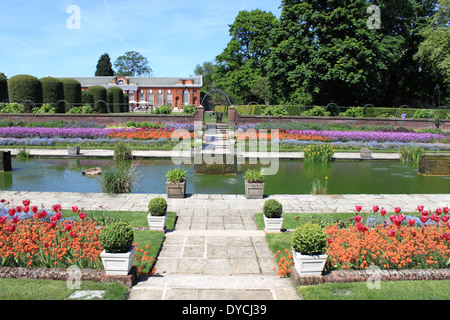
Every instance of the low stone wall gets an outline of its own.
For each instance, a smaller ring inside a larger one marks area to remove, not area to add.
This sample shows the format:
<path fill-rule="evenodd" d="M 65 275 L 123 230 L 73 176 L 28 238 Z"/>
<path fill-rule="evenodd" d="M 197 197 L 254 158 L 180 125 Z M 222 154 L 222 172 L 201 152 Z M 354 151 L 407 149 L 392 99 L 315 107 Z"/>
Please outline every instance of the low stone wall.
<path fill-rule="evenodd" d="M 325 273 L 321 276 L 300 276 L 295 268 L 291 267 L 291 280 L 295 286 L 306 285 L 313 285 L 325 283 L 336 283 L 384 281 L 394 281 L 417 280 L 450 280 L 450 269 L 426 269 L 418 270 L 420 269 L 398 270 L 381 270 L 374 272 L 351 270 L 346 270 L 332 271 L 328 273 Z"/>
<path fill-rule="evenodd" d="M 67 271 L 67 269 L 51 268 L 34 268 L 12 267 L 0 267 L 0 278 L 30 279 L 47 279 L 67 281 L 70 275 L 74 279 L 73 272 Z M 106 282 L 115 281 L 129 288 L 135 284 L 137 280 L 137 272 L 135 267 L 132 268 L 128 276 L 116 276 L 106 275 L 104 270 L 86 269 L 80 269 L 81 274 L 80 281 Z"/>
<path fill-rule="evenodd" d="M 137 122 L 162 123 L 193 123 L 199 121 L 203 122 L 203 117 L 204 111 L 203 107 L 199 107 L 194 114 L 184 114 L 180 113 L 168 114 L 147 114 L 143 113 L 113 114 L 36 114 L 24 113 L 18 114 L 0 113 L 0 120 L 7 119 L 15 121 L 22 120 L 22 121 L 34 123 L 39 122 L 46 122 L 62 120 L 67 121 L 94 123 L 100 125 L 124 125 L 129 121 Z"/>
<path fill-rule="evenodd" d="M 446 154 L 427 154 L 420 155 L 419 163 L 419 167 L 418 172 L 423 175 L 446 176 L 450 176 L 450 155 Z"/>
<path fill-rule="evenodd" d="M 234 107 L 230 107 L 229 110 L 228 120 L 230 125 L 239 125 L 265 123 L 290 122 L 319 123 L 317 124 L 330 124 L 366 126 L 385 126 L 402 127 L 410 129 L 436 129 L 434 119 L 416 119 L 410 118 L 406 119 L 396 118 L 388 118 L 366 117 L 360 118 L 338 117 L 340 116 L 332 117 L 304 116 L 258 116 L 240 115 Z M 440 120 L 439 128 L 445 131 L 450 131 L 450 120 Z"/>

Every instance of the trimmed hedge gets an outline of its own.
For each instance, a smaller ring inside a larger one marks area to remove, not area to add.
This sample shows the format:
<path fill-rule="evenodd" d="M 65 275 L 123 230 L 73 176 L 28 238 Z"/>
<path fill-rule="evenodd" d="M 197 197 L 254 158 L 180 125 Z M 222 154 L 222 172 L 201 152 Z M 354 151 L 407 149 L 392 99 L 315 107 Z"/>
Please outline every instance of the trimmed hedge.
<path fill-rule="evenodd" d="M 6 103 L 9 101 L 8 96 L 8 88 L 6 75 L 5 77 L 4 74 L 0 73 L 0 103 Z"/>
<path fill-rule="evenodd" d="M 22 103 L 27 100 L 31 100 L 36 104 L 41 104 L 43 101 L 42 89 L 42 85 L 39 79 L 33 76 L 29 75 L 18 75 L 11 77 L 8 81 L 8 89 L 9 101 L 12 103 Z M 32 112 L 33 105 L 26 102 L 25 107 L 25 112 L 30 113 Z"/>
<path fill-rule="evenodd" d="M 123 105 L 121 107 L 121 112 L 128 112 L 129 110 L 129 97 L 128 95 L 124 93 L 123 96 Z"/>
<path fill-rule="evenodd" d="M 82 104 L 84 105 L 88 105 L 93 106 L 94 104 L 94 98 L 92 94 L 86 90 L 82 90 L 81 94 Z"/>
<path fill-rule="evenodd" d="M 92 86 L 87 89 L 88 92 L 92 94 L 94 103 L 93 108 L 94 106 L 94 112 L 101 113 L 107 113 L 108 111 L 107 104 L 107 89 L 102 86 Z"/>
<path fill-rule="evenodd" d="M 61 80 L 63 84 L 64 90 L 64 100 L 66 100 L 69 104 L 73 105 L 77 105 L 82 104 L 82 96 L 81 83 L 78 81 L 74 79 L 67 78 Z"/>
<path fill-rule="evenodd" d="M 108 99 L 108 104 L 113 107 L 111 108 L 113 112 L 114 113 L 118 113 L 122 112 L 123 96 L 123 91 L 121 88 L 117 87 L 110 87 L 107 89 Z"/>
<path fill-rule="evenodd" d="M 62 81 L 56 78 L 50 77 L 45 77 L 40 79 L 40 81 L 42 85 L 42 98 L 43 96 L 42 102 L 45 104 L 53 104 L 57 102 L 57 101 L 64 100 L 64 87 Z"/>

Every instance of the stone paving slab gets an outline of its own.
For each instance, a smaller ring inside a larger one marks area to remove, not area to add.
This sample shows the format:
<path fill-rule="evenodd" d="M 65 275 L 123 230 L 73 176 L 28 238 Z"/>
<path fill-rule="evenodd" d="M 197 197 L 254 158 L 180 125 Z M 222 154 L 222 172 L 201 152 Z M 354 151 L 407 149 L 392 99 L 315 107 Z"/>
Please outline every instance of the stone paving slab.
<path fill-rule="evenodd" d="M 154 158 L 159 159 L 182 158 L 194 158 L 194 151 L 153 150 L 133 150 L 132 153 L 135 158 Z M 284 159 L 304 159 L 304 152 L 268 152 L 264 153 L 256 152 L 243 152 L 239 154 L 248 159 L 249 158 Z M 58 157 L 69 158 L 67 149 L 43 149 L 33 148 L 28 150 L 32 157 Z M 78 156 L 70 156 L 70 158 L 81 158 L 85 157 L 106 158 L 112 158 L 114 154 L 114 150 L 98 149 L 84 149 L 82 148 Z M 336 160 L 371 160 L 361 158 L 359 152 L 337 152 L 332 156 Z M 397 153 L 372 152 L 372 160 L 396 160 L 400 159 L 400 155 Z M 0 149 L 6 151 L 11 151 L 11 156 L 16 156 L 20 150 L 17 148 L 13 148 L 1 147 Z"/>
<path fill-rule="evenodd" d="M 180 217 L 184 216 L 192 222 L 193 218 L 201 215 L 211 217 L 215 215 L 224 217 L 224 224 L 245 223 L 244 218 L 261 212 L 265 201 L 269 199 L 277 199 L 284 207 L 284 212 L 289 213 L 354 212 L 354 205 L 363 205 L 365 210 L 370 210 L 373 205 L 377 205 L 391 211 L 399 205 L 403 211 L 415 211 L 419 203 L 427 208 L 432 209 L 438 206 L 450 206 L 450 194 L 363 194 L 327 195 L 295 195 L 291 196 L 281 195 L 275 195 L 267 196 L 263 199 L 247 199 L 243 196 L 236 199 L 232 205 L 228 203 L 228 199 L 218 198 L 212 199 L 198 199 L 209 195 L 189 195 L 184 199 L 168 199 L 165 194 L 142 194 L 110 195 L 99 193 L 38 192 L 18 191 L 7 191 L 1 190 L 0 199 L 13 200 L 17 203 L 24 199 L 30 199 L 35 205 L 42 205 L 48 208 L 57 203 L 64 204 L 67 210 L 69 206 L 76 205 L 85 210 L 96 210 L 100 209 L 118 211 L 147 211 L 148 202 L 153 198 L 160 196 L 166 198 L 168 203 L 168 210 L 178 212 Z M 239 216 L 241 220 L 237 219 L 233 220 L 232 216 Z M 234 209 L 237 203 L 242 209 Z M 224 209 L 216 210 L 217 205 Z"/>

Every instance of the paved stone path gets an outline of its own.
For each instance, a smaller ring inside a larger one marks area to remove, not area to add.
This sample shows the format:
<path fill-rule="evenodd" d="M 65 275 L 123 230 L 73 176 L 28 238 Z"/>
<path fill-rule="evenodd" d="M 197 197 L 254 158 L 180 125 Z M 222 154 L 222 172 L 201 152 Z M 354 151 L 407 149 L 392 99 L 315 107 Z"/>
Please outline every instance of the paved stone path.
<path fill-rule="evenodd" d="M 405 211 L 414 211 L 419 203 L 430 209 L 440 206 L 450 205 L 450 194 L 417 194 L 405 195 L 401 194 L 349 195 L 272 195 L 264 199 L 248 200 L 242 195 L 213 195 L 195 194 L 182 199 L 168 199 L 168 211 L 175 211 L 178 217 L 175 230 L 166 232 L 166 238 L 156 264 L 157 274 L 140 282 L 133 288 L 129 298 L 135 300 L 141 299 L 152 300 L 216 300 L 290 300 L 299 298 L 295 290 L 288 279 L 279 278 L 273 270 L 275 261 L 265 239 L 265 233 L 257 228 L 253 215 L 262 211 L 262 206 L 267 199 L 273 198 L 279 200 L 283 205 L 284 212 L 304 213 L 321 212 L 354 212 L 355 205 L 360 204 L 368 211 L 375 204 L 390 211 L 399 206 Z M 146 211 L 149 200 L 157 196 L 167 196 L 156 194 L 141 194 L 113 195 L 97 193 L 30 192 L 0 191 L 0 198 L 17 201 L 29 199 L 34 203 L 48 208 L 57 203 L 68 209 L 74 204 L 85 210 L 96 210 L 101 206 L 104 210 Z"/>
<path fill-rule="evenodd" d="M 183 157 L 194 157 L 194 151 L 150 150 L 133 150 L 132 155 L 136 158 L 169 159 L 173 157 Z M 33 148 L 27 150 L 32 157 L 48 157 L 52 158 L 59 157 L 69 157 L 66 149 L 45 149 Z M 71 157 L 69 158 L 82 158 L 86 157 L 93 158 L 112 158 L 114 154 L 114 150 L 96 149 L 81 149 L 79 156 Z M 273 153 L 269 152 L 264 155 L 264 158 L 295 159 L 304 159 L 304 152 L 283 152 Z M 359 152 L 335 152 L 333 158 L 337 160 L 356 160 L 361 159 Z M 400 157 L 398 153 L 386 153 L 372 152 L 372 160 L 398 160 Z M 258 157 L 258 152 L 243 152 L 239 154 L 246 158 L 253 158 Z M 14 156 L 21 150 L 17 148 L 13 148 L 1 147 L 0 150 L 7 151 L 11 151 L 11 155 Z M 221 150 L 225 147 L 221 145 Z"/>

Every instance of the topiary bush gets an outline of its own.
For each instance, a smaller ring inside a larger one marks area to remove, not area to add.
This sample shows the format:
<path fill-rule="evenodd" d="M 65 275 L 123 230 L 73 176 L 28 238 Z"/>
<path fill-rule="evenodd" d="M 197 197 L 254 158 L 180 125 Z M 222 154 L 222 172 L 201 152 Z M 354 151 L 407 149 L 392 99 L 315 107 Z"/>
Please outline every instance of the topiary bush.
<path fill-rule="evenodd" d="M 92 86 L 87 89 L 88 92 L 92 94 L 93 99 L 94 103 L 93 105 L 94 109 L 95 112 L 100 113 L 107 113 L 108 111 L 106 103 L 107 99 L 107 89 L 102 86 Z"/>
<path fill-rule="evenodd" d="M 9 101 L 12 103 L 23 103 L 27 100 L 33 101 L 36 104 L 41 104 L 43 100 L 42 95 L 42 85 L 38 78 L 30 75 L 17 75 L 12 77 L 8 81 L 8 91 Z M 30 113 L 32 112 L 33 105 L 26 102 L 25 107 L 25 112 Z"/>
<path fill-rule="evenodd" d="M 8 92 L 7 77 L 2 73 L 0 73 L 0 103 L 6 103 L 9 101 L 8 96 Z"/>
<path fill-rule="evenodd" d="M 114 112 L 112 113 L 118 113 L 122 112 L 123 96 L 123 90 L 119 87 L 110 87 L 107 89 L 108 99 L 108 104 L 113 107 L 109 108 Z"/>
<path fill-rule="evenodd" d="M 280 218 L 282 214 L 283 210 L 282 204 L 276 200 L 274 199 L 270 199 L 266 201 L 265 202 L 263 206 L 263 214 L 268 218 Z"/>
<path fill-rule="evenodd" d="M 120 112 L 124 113 L 129 111 L 129 98 L 128 94 L 125 94 L 124 92 L 123 97 L 123 103 L 120 108 Z"/>
<path fill-rule="evenodd" d="M 293 249 L 303 255 L 317 255 L 322 254 L 326 252 L 327 244 L 327 235 L 319 225 L 314 223 L 305 223 L 297 228 L 293 233 L 290 242 Z"/>
<path fill-rule="evenodd" d="M 82 104 L 82 94 L 81 83 L 77 80 L 69 78 L 66 78 L 61 80 L 63 84 L 64 94 L 64 100 L 68 102 L 69 104 L 74 105 L 78 105 Z"/>
<path fill-rule="evenodd" d="M 84 105 L 88 105 L 93 106 L 94 104 L 94 98 L 91 92 L 89 92 L 86 90 L 82 90 L 81 94 L 82 100 L 82 104 Z"/>
<path fill-rule="evenodd" d="M 162 216 L 166 214 L 167 210 L 167 203 L 165 199 L 161 197 L 157 197 L 150 200 L 148 205 L 149 213 L 153 216 Z"/>
<path fill-rule="evenodd" d="M 121 221 L 119 222 L 113 222 L 106 225 L 103 229 L 100 234 L 100 241 L 103 248 L 107 253 L 125 253 L 129 251 L 133 244 L 134 239 L 134 235 L 133 230 L 130 224 L 126 222 Z"/>
<path fill-rule="evenodd" d="M 45 104 L 53 104 L 60 100 L 64 100 L 64 86 L 61 80 L 51 77 L 46 77 L 40 79 L 40 80 L 42 87 L 42 94 L 43 100 L 41 101 Z M 62 112 L 57 112 L 59 110 L 55 110 L 58 114 Z"/>

